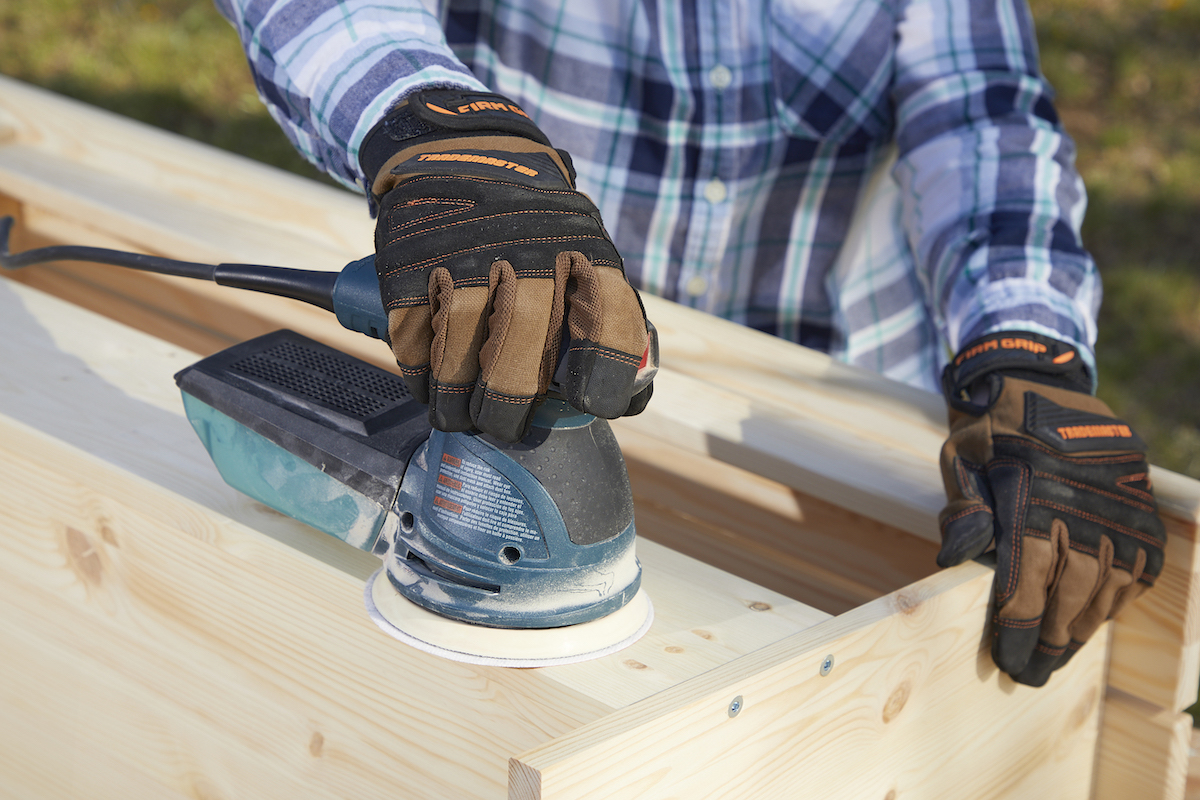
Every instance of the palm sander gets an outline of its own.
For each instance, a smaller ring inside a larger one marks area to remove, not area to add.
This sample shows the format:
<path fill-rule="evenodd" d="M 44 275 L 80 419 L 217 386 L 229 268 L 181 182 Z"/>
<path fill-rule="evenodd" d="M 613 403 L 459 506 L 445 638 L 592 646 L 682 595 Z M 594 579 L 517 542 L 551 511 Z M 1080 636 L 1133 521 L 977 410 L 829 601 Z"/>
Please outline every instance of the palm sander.
<path fill-rule="evenodd" d="M 512 444 L 478 432 L 443 432 L 430 427 L 426 406 L 413 399 L 401 377 L 286 329 L 242 343 L 203 359 L 175 375 L 187 416 L 226 483 L 278 511 L 383 559 L 383 565 L 367 582 L 364 594 L 369 615 L 386 633 L 422 650 L 466 663 L 528 667 L 576 662 L 615 652 L 642 637 L 654 617 L 636 556 L 632 495 L 622 454 L 607 421 L 577 411 L 553 391 L 536 412 L 528 436 Z M 208 265 L 90 247 L 58 246 L 8 255 L 9 219 L 0 221 L 0 264 L 9 269 L 50 260 L 92 261 L 215 281 L 220 284 L 292 297 L 332 310 L 345 327 L 386 340 L 386 317 L 371 256 L 334 273 L 248 265 Z M 650 382 L 657 367 L 657 341 L 652 329 L 638 384 Z"/>

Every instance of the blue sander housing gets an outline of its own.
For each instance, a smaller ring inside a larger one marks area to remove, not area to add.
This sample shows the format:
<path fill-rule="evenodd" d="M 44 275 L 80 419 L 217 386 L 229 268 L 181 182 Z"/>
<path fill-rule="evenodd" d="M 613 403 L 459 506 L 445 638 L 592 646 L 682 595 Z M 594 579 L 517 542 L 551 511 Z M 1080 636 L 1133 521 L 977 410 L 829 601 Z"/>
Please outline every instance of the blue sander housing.
<path fill-rule="evenodd" d="M 285 514 L 385 559 L 386 579 L 404 597 L 443 616 L 479 625 L 510 628 L 544 628 L 571 625 L 602 617 L 627 604 L 639 587 L 632 495 L 620 450 L 606 421 L 576 411 L 561 400 L 548 400 L 536 413 L 530 435 L 513 445 L 479 433 L 446 433 L 430 428 L 423 405 L 412 399 L 400 377 L 291 331 L 278 331 L 219 352 L 176 374 L 187 416 L 227 484 Z"/>

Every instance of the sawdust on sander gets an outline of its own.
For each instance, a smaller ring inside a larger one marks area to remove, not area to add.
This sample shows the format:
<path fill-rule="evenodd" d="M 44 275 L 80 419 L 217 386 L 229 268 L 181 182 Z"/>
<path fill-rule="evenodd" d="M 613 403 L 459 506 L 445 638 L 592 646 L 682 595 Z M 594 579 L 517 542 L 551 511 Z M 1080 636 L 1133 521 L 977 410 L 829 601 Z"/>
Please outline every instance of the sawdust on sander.
<path fill-rule="evenodd" d="M 384 569 L 379 569 L 366 583 L 364 597 L 370 617 L 385 632 L 397 639 L 430 654 L 469 664 L 518 668 L 530 668 L 567 664 L 594 659 L 620 651 L 640 639 L 650 627 L 654 618 L 653 607 L 644 589 L 640 589 L 629 603 L 606 617 L 571 626 L 542 629 L 502 629 L 477 626 L 443 617 L 418 606 L 397 593 L 389 582 Z"/>

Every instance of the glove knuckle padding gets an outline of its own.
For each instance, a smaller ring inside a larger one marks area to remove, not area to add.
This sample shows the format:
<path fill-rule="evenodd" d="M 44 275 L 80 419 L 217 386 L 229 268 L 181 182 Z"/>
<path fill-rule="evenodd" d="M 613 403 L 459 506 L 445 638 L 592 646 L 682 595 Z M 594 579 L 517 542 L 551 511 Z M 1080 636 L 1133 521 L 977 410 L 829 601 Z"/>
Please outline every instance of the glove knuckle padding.
<path fill-rule="evenodd" d="M 507 259 L 520 277 L 529 274 L 550 275 L 558 251 L 578 250 L 590 259 L 616 259 L 615 249 L 602 229 L 594 206 L 583 196 L 569 189 L 540 189 L 504 181 L 439 175 L 416 177 L 394 188 L 383 200 L 384 207 L 376 245 L 381 261 L 380 280 L 399 296 L 420 288 L 423 280 L 416 274 L 440 262 L 451 268 L 457 280 L 469 277 L 486 280 L 493 262 Z"/>

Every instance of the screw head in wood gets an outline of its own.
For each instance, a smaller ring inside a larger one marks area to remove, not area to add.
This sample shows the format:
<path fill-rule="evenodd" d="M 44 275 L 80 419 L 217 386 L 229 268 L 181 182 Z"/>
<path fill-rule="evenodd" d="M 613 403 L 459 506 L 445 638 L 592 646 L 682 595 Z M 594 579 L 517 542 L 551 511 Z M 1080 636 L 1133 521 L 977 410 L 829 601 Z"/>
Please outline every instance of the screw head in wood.
<path fill-rule="evenodd" d="M 832 670 L 834 663 L 834 656 L 831 654 L 825 657 L 820 666 L 820 675 L 823 677 L 828 675 Z"/>
<path fill-rule="evenodd" d="M 742 709 L 743 705 L 743 698 L 740 694 L 731 701 L 728 707 L 728 716 L 732 718 L 738 715 Z"/>

